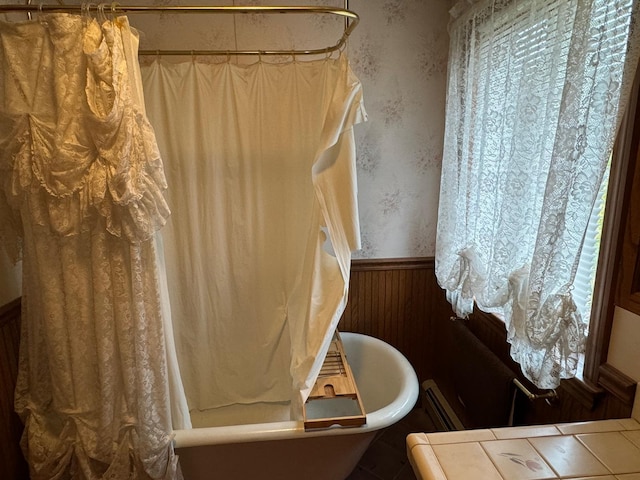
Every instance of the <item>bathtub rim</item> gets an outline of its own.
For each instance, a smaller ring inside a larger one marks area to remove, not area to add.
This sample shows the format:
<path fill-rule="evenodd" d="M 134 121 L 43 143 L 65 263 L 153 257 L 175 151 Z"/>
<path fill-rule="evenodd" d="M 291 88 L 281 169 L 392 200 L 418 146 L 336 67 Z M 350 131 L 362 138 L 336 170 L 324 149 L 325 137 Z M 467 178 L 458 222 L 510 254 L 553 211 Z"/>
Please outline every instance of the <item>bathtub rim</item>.
<path fill-rule="evenodd" d="M 354 340 L 370 344 L 375 348 L 382 348 L 397 361 L 398 366 L 402 373 L 401 387 L 399 393 L 392 402 L 379 409 L 372 412 L 367 412 L 367 424 L 357 427 L 346 427 L 334 426 L 324 429 L 305 431 L 303 421 L 285 421 L 239 425 L 208 427 L 174 430 L 173 435 L 174 448 L 179 448 L 236 443 L 243 443 L 300 438 L 308 438 L 339 435 L 351 435 L 371 433 L 396 423 L 404 417 L 414 406 L 417 400 L 419 392 L 419 384 L 415 371 L 405 356 L 392 346 L 382 340 L 365 334 L 349 332 L 340 332 L 343 342 L 347 344 Z M 348 356 L 348 346 L 345 347 Z"/>

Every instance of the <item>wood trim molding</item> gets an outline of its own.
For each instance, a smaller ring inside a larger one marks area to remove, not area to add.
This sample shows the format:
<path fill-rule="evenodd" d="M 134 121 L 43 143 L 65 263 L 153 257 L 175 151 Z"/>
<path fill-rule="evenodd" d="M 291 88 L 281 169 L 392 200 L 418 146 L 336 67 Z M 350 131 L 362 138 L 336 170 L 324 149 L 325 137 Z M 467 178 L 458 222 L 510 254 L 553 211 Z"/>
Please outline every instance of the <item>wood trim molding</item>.
<path fill-rule="evenodd" d="M 636 393 L 636 381 L 621 372 L 610 364 L 606 363 L 600 366 L 598 384 L 627 405 L 633 406 Z"/>
<path fill-rule="evenodd" d="M 412 257 L 408 258 L 397 258 L 375 259 L 354 259 L 351 263 L 351 270 L 360 272 L 365 271 L 392 270 L 399 270 L 418 269 L 422 268 L 431 269 L 435 269 L 435 259 L 432 257 Z"/>
<path fill-rule="evenodd" d="M 623 243 L 623 238 L 628 209 L 630 192 L 632 187 L 633 165 L 637 156 L 640 108 L 638 97 L 640 86 L 640 75 L 637 75 L 629 98 L 628 109 L 622 120 L 614 147 L 611 162 L 611 167 L 598 264 L 594 288 L 592 314 L 589 327 L 590 334 L 587 340 L 584 373 L 584 379 L 597 384 L 600 366 L 606 363 L 613 320 L 616 298 L 619 297 Z"/>
<path fill-rule="evenodd" d="M 636 314 L 640 315 L 640 197 L 640 126 L 636 133 L 633 156 L 628 174 L 631 185 L 627 188 L 629 199 L 625 206 L 626 215 L 622 243 L 622 261 L 618 264 L 619 270 L 617 296 L 617 305 Z M 637 114 L 640 118 L 640 108 Z"/>
<path fill-rule="evenodd" d="M 605 390 L 586 381 L 576 378 L 562 380 L 559 389 L 569 395 L 589 411 L 594 410 L 605 394 Z"/>

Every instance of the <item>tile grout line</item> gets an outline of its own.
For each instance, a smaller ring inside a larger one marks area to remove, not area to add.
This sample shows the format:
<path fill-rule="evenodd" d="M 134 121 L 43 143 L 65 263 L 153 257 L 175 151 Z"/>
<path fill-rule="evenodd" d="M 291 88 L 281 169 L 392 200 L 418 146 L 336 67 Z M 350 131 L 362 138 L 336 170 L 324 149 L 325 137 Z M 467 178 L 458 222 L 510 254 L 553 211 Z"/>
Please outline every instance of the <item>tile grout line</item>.
<path fill-rule="evenodd" d="M 504 476 L 496 461 L 487 449 L 485 448 L 484 443 L 488 443 L 502 441 L 510 441 L 525 440 L 526 442 L 538 456 L 543 463 L 550 469 L 554 476 L 552 477 L 545 477 L 545 480 L 559 479 L 568 477 L 562 477 L 536 448 L 530 441 L 528 437 L 520 437 L 516 438 L 505 438 L 503 439 L 497 438 L 493 440 L 478 441 L 486 457 L 488 457 L 501 478 L 505 480 L 512 480 Z"/>
<path fill-rule="evenodd" d="M 499 476 L 505 480 L 507 480 L 502 474 L 501 470 L 498 467 L 496 463 L 492 457 L 486 449 L 483 444 L 484 442 L 479 441 L 478 443 L 480 446 L 485 456 L 489 459 Z M 494 440 L 489 440 L 492 441 Z"/>
<path fill-rule="evenodd" d="M 559 479 L 563 477 L 561 476 L 559 471 L 555 468 L 542 453 L 541 451 L 536 448 L 534 444 L 530 441 L 530 437 L 524 438 L 527 442 L 538 455 L 548 466 L 554 473 L 556 478 L 558 478 Z M 537 438 L 546 438 L 544 437 L 534 437 Z M 562 438 L 562 435 L 557 436 Z"/>

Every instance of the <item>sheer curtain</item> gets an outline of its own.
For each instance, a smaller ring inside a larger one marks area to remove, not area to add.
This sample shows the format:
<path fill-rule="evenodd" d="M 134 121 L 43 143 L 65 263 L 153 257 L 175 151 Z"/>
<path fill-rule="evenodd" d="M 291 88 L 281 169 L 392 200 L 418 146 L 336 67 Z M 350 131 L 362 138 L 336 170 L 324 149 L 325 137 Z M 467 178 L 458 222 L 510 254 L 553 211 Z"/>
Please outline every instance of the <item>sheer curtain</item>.
<path fill-rule="evenodd" d="M 638 61 L 639 40 L 637 28 L 637 2 L 629 0 L 483 0 L 459 3 L 452 11 L 451 35 L 445 139 L 436 252 L 436 275 L 458 315 L 467 316 L 475 303 L 480 309 L 504 315 L 513 358 L 522 366 L 523 373 L 541 388 L 556 388 L 560 379 L 574 376 L 587 329 L 572 299 L 572 288 L 589 217 L 604 174 Z"/>
<path fill-rule="evenodd" d="M 172 479 L 180 477 L 171 441 L 171 395 L 179 402 L 180 393 L 172 394 L 169 379 L 176 366 L 168 365 L 171 351 L 162 317 L 163 299 L 154 235 L 170 214 L 162 192 L 167 187 L 154 135 L 142 109 L 137 58 L 137 40 L 124 17 L 102 22 L 69 14 L 40 15 L 36 21 L 0 24 L 0 239 L 14 259 L 23 258 L 22 330 L 15 407 L 25 423 L 22 445 L 33 479 L 68 478 L 135 478 Z"/>
<path fill-rule="evenodd" d="M 173 213 L 164 235 L 171 303 L 179 361 L 193 422 L 218 408 L 238 404 L 284 405 L 287 418 L 289 401 L 295 417 L 322 364 L 331 337 L 346 302 L 352 250 L 359 246 L 353 125 L 365 119 L 360 83 L 351 72 L 346 58 L 272 64 L 262 60 L 250 65 L 192 62 L 173 64 L 160 60 L 142 68 L 147 110 L 157 132 L 169 184 L 168 199 Z"/>

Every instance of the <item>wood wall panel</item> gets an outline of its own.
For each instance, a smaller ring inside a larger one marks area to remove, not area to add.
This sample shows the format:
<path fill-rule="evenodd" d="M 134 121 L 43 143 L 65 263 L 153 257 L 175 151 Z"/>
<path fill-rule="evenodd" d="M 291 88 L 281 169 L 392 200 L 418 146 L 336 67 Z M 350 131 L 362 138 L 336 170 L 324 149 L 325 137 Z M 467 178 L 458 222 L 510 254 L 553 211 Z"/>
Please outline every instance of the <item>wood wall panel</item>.
<path fill-rule="evenodd" d="M 362 333 L 379 338 L 394 346 L 406 356 L 414 367 L 420 381 L 432 378 L 434 355 L 434 336 L 432 331 L 435 318 L 444 315 L 447 319 L 452 313 L 442 291 L 436 282 L 433 258 L 407 258 L 409 259 L 354 260 L 352 264 L 348 303 L 339 325 L 339 330 Z"/>
<path fill-rule="evenodd" d="M 19 480 L 28 478 L 28 470 L 18 443 L 22 433 L 23 425 L 14 411 L 14 392 L 18 368 L 18 354 L 20 334 L 20 298 L 0 308 L 0 478 Z"/>
<path fill-rule="evenodd" d="M 613 367 L 606 365 L 602 367 L 607 373 L 608 385 L 594 385 L 575 379 L 562 381 L 557 390 L 559 400 L 550 404 L 544 400 L 529 401 L 522 395 L 518 395 L 516 409 L 516 424 L 541 424 L 605 419 L 610 418 L 630 418 L 633 402 L 632 385 L 629 378 L 616 371 L 612 372 Z M 509 353 L 510 347 L 506 340 L 506 330 L 503 322 L 494 316 L 476 310 L 467 322 L 470 329 L 501 361 L 518 374 L 520 379 L 532 392 L 536 393 L 537 389 L 522 375 L 519 365 L 512 360 Z M 456 399 L 455 393 L 447 387 L 448 377 L 437 370 L 435 376 L 448 399 Z M 448 327 L 445 323 L 434 327 L 438 335 L 444 335 L 442 329 Z M 441 350 L 442 357 L 447 358 L 447 350 Z"/>
<path fill-rule="evenodd" d="M 450 404 L 456 409 L 456 392 L 451 387 L 452 364 L 455 360 L 450 353 L 456 340 L 450 329 L 453 313 L 442 289 L 438 286 L 435 275 L 433 258 L 409 258 L 411 259 L 354 260 L 352 264 L 348 303 L 339 324 L 339 330 L 362 333 L 379 338 L 396 347 L 410 360 L 421 382 L 434 377 Z M 564 381 L 559 391 L 560 401 L 550 405 L 543 401 L 530 402 L 522 397 L 517 406 L 518 412 L 517 423 L 524 424 L 552 423 L 595 419 L 629 417 L 631 409 L 628 384 L 616 387 L 617 396 L 612 394 L 600 385 L 586 385 L 576 381 Z M 18 446 L 21 425 L 13 411 L 13 394 L 18 356 L 20 301 L 0 308 L 0 478 L 27 479 L 26 468 Z M 473 333 L 515 372 L 520 368 L 510 358 L 504 325 L 493 316 L 478 312 L 467 322 Z M 611 374 L 606 377 L 615 383 L 617 375 Z M 3 469 L 14 469 L 7 475 Z"/>

